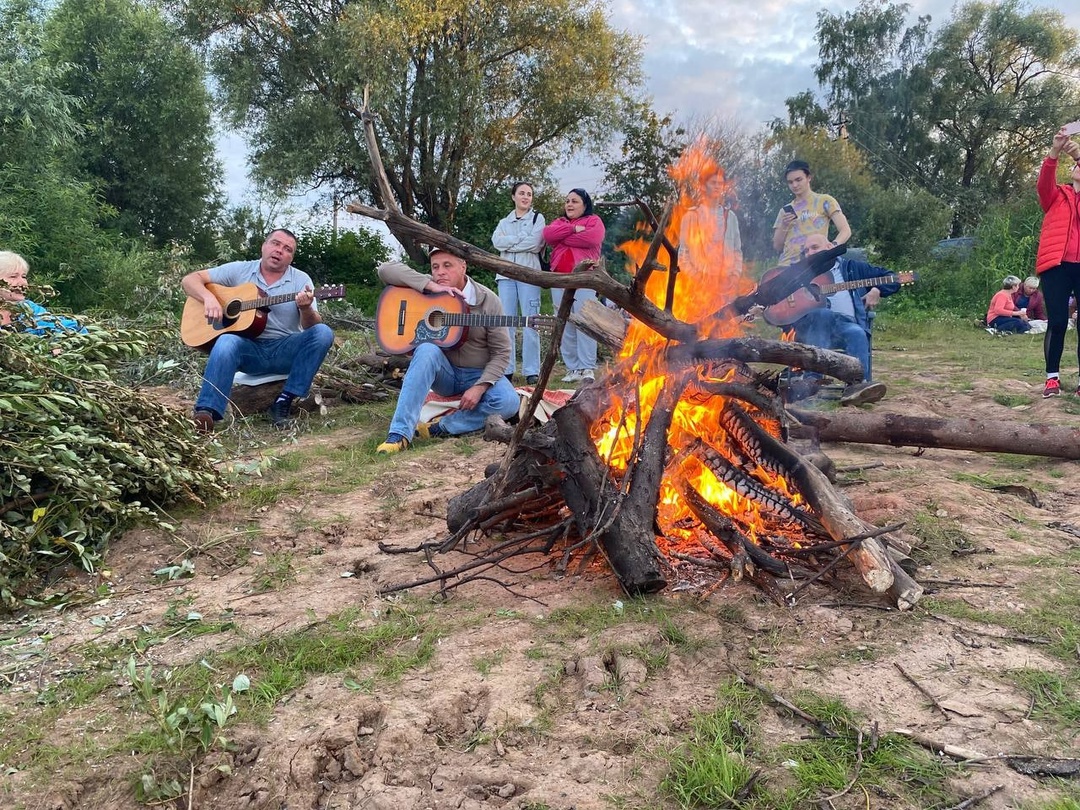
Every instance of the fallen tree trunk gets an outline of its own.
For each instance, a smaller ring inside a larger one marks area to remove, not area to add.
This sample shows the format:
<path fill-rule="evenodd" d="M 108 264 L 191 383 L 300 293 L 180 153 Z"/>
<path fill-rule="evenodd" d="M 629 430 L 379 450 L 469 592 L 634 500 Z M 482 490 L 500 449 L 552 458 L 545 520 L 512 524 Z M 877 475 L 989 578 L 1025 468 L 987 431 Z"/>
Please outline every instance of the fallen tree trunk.
<path fill-rule="evenodd" d="M 788 407 L 788 412 L 802 424 L 814 428 L 820 441 L 857 443 L 1020 454 L 1080 460 L 1080 429 L 1063 426 L 1024 424 L 972 419 L 953 419 L 916 417 L 885 413 L 869 413 L 852 411 L 820 412 Z"/>
<path fill-rule="evenodd" d="M 229 405 L 241 416 L 250 416 L 267 410 L 281 392 L 284 386 L 284 379 L 252 386 L 244 385 L 234 385 L 229 395 Z M 293 408 L 297 410 L 317 411 L 323 394 L 320 389 L 313 388 L 306 397 L 294 400 Z"/>

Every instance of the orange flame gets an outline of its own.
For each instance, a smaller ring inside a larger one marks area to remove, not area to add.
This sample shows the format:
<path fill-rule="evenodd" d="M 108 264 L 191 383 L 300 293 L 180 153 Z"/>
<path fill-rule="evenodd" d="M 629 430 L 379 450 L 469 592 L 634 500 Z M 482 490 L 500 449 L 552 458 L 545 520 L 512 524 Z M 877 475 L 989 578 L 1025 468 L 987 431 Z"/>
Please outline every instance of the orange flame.
<path fill-rule="evenodd" d="M 680 192 L 666 234 L 669 242 L 678 245 L 678 269 L 669 306 L 668 299 L 673 256 L 662 246 L 656 260 L 667 269 L 653 271 L 646 282 L 645 294 L 657 306 L 669 309 L 675 318 L 698 325 L 701 338 L 738 337 L 748 325 L 737 318 L 718 318 L 714 315 L 733 299 L 754 289 L 754 282 L 743 273 L 742 259 L 725 245 L 725 201 L 733 191 L 721 168 L 709 153 L 709 145 L 703 138 L 687 149 L 669 171 Z M 658 396 L 675 372 L 662 364 L 667 340 L 637 320 L 631 322 L 613 374 L 615 381 L 610 409 L 593 426 L 593 437 L 599 453 L 616 472 L 624 472 L 635 451 L 635 438 L 648 422 Z M 669 445 L 677 450 L 699 437 L 723 453 L 729 441 L 717 418 L 725 405 L 721 396 L 684 396 L 676 406 L 668 436 Z M 760 524 L 757 506 L 718 480 L 707 468 L 691 458 L 684 458 L 677 471 L 718 510 L 752 526 Z M 690 536 L 694 531 L 676 526 L 691 514 L 670 477 L 665 477 L 660 494 L 660 518 L 663 524 L 674 528 L 671 534 Z M 643 233 L 618 247 L 628 258 L 628 271 L 636 276 L 648 253 L 650 234 Z M 722 375 L 709 382 L 730 382 L 735 369 L 729 367 L 713 372 Z M 788 494 L 787 481 L 775 481 L 775 489 Z M 625 401 L 618 391 L 624 392 L 632 401 Z"/>

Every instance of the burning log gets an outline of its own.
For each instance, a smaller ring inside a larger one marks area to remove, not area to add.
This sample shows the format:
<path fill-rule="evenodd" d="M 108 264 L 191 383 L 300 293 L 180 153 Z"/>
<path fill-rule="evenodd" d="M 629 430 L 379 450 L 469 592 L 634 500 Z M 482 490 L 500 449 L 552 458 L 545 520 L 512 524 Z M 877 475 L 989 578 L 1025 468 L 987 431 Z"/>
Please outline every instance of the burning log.
<path fill-rule="evenodd" d="M 660 554 L 655 542 L 655 521 L 666 443 L 663 439 L 671 417 L 670 409 L 655 411 L 645 433 L 653 435 L 652 447 L 645 438 L 638 474 L 631 476 L 630 486 L 620 492 L 612 479 L 610 468 L 602 462 L 589 433 L 591 420 L 579 403 L 572 403 L 555 413 L 553 420 L 557 426 L 560 439 L 555 448 L 555 455 L 567 477 L 560 483 L 560 490 L 577 522 L 581 535 L 588 537 L 595 534 L 622 587 L 630 594 L 650 593 L 662 589 L 667 584 L 659 565 Z"/>
<path fill-rule="evenodd" d="M 1069 459 L 1080 459 L 1080 429 L 1062 426 L 1019 424 L 971 419 L 949 419 L 905 416 L 885 413 L 866 413 L 847 410 L 828 413 L 789 408 L 789 412 L 801 423 L 814 428 L 820 441 L 860 443 L 1023 454 Z"/>

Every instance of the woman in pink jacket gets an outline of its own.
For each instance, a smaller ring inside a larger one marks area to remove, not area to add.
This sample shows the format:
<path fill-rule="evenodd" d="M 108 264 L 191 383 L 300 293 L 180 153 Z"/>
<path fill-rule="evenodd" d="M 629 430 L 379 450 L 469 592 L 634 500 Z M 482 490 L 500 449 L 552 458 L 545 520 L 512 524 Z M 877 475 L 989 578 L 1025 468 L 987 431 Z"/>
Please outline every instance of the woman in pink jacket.
<path fill-rule="evenodd" d="M 556 219 L 543 229 L 543 240 L 552 248 L 550 260 L 551 270 L 558 273 L 570 273 L 579 262 L 588 259 L 599 259 L 605 230 L 602 220 L 593 213 L 593 203 L 585 189 L 575 188 L 566 195 L 564 207 L 565 215 Z M 572 324 L 566 323 L 560 348 L 563 362 L 569 372 L 561 381 L 568 382 L 594 380 L 597 354 L 597 342 Z M 572 310 L 577 313 L 586 301 L 596 299 L 595 290 L 577 289 Z M 553 287 L 551 291 L 556 311 L 560 306 L 564 290 Z"/>
<path fill-rule="evenodd" d="M 1066 128 L 1062 127 L 1054 136 L 1051 147 L 1038 176 L 1037 189 L 1040 204 L 1045 213 L 1042 225 L 1036 260 L 1036 269 L 1044 295 L 1048 324 L 1044 339 L 1046 379 L 1043 397 L 1060 395 L 1060 365 L 1069 318 L 1069 301 L 1071 296 L 1080 296 L 1080 145 L 1070 140 Z M 1058 158 L 1063 152 L 1076 163 L 1072 168 L 1069 183 L 1056 184 Z M 1080 362 L 1080 346 L 1078 346 L 1078 362 Z"/>

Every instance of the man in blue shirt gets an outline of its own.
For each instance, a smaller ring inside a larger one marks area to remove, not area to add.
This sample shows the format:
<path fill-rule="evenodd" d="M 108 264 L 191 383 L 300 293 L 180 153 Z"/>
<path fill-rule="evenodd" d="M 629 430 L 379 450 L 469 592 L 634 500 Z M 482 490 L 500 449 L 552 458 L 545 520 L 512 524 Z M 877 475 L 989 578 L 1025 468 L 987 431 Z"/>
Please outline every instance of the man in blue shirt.
<path fill-rule="evenodd" d="M 845 390 L 840 401 L 842 405 L 857 405 L 878 401 L 887 394 L 885 384 L 869 381 L 870 357 L 870 331 L 868 311 L 876 307 L 881 297 L 891 295 L 900 289 L 900 283 L 883 283 L 871 287 L 837 291 L 828 296 L 826 307 L 811 310 L 793 324 L 796 341 L 822 348 L 840 350 L 849 355 L 858 358 L 864 371 L 864 381 Z M 831 283 L 837 284 L 867 280 L 889 275 L 888 271 L 864 262 L 840 257 L 828 270 L 832 275 Z M 813 234 L 806 238 L 804 249 L 806 254 L 811 255 L 829 249 L 829 244 L 825 236 Z"/>
<path fill-rule="evenodd" d="M 296 235 L 285 229 L 274 229 L 262 245 L 260 260 L 235 262 L 188 274 L 183 280 L 184 292 L 203 304 L 208 323 L 223 319 L 222 303 L 205 286 L 210 283 L 231 287 L 253 282 L 264 296 L 293 296 L 289 301 L 270 306 L 264 330 L 255 338 L 232 332 L 217 336 L 210 353 L 193 417 L 196 428 L 202 432 L 212 432 L 215 423 L 223 418 L 234 376 L 238 370 L 252 375 L 288 374 L 282 392 L 269 409 L 270 420 L 279 428 L 288 425 L 293 399 L 307 395 L 314 377 L 333 342 L 333 331 L 322 322 L 317 309 L 312 278 L 291 265 L 296 246 Z"/>

